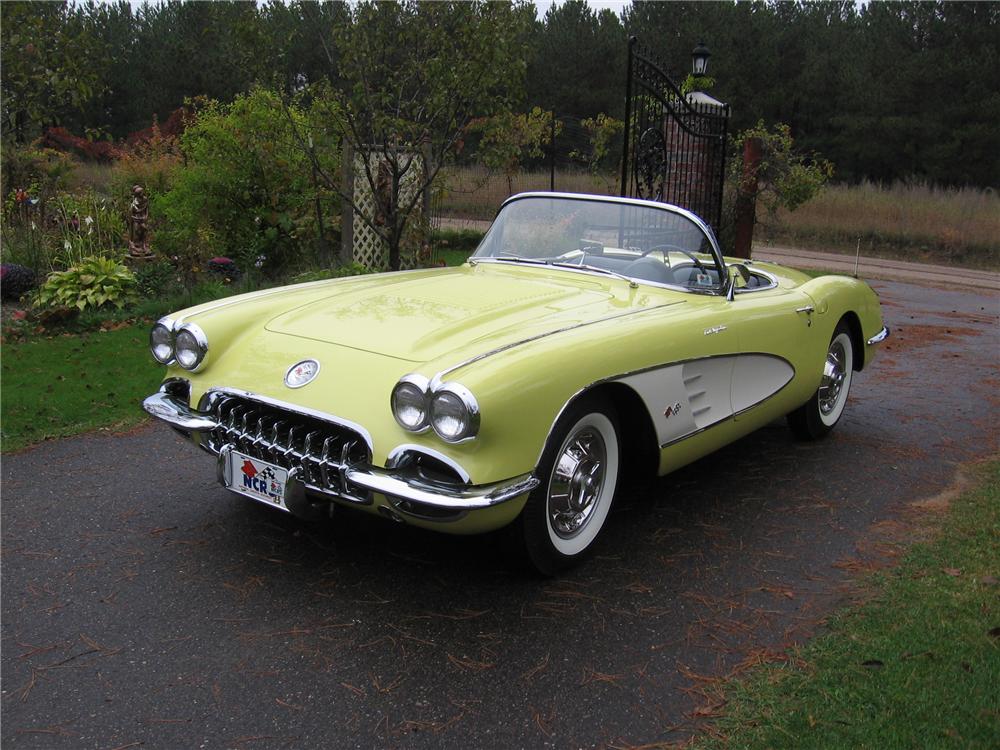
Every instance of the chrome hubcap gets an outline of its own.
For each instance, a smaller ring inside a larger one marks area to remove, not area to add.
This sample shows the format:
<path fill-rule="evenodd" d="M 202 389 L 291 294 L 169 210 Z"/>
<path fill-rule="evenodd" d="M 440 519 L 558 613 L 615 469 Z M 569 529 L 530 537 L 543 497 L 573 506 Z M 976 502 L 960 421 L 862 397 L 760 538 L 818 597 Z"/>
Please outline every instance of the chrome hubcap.
<path fill-rule="evenodd" d="M 847 374 L 847 356 L 842 343 L 834 340 L 827 355 L 823 376 L 818 394 L 819 407 L 823 415 L 829 415 L 837 406 Z"/>
<path fill-rule="evenodd" d="M 557 459 L 549 485 L 548 504 L 549 521 L 556 534 L 563 538 L 574 537 L 587 524 L 597 506 L 605 482 L 606 449 L 603 439 L 597 431 L 590 427 L 584 427 L 565 442 L 561 453 Z"/>

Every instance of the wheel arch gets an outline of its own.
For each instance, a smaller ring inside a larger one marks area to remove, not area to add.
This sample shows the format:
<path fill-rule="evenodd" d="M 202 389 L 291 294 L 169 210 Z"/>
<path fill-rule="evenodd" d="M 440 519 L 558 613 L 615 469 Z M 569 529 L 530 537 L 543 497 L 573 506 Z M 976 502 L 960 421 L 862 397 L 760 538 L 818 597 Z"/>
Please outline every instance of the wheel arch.
<path fill-rule="evenodd" d="M 627 384 L 615 382 L 603 382 L 585 388 L 567 401 L 557 415 L 549 432 L 550 438 L 559 420 L 573 405 L 586 398 L 603 399 L 611 404 L 617 414 L 620 433 L 623 477 L 655 476 L 659 461 L 659 453 L 654 426 L 646 406 L 637 392 Z"/>
<path fill-rule="evenodd" d="M 840 321 L 846 323 L 850 335 L 851 341 L 855 354 L 853 358 L 853 369 L 856 371 L 861 371 L 865 363 L 865 343 L 860 318 L 854 311 L 849 310 L 841 316 Z"/>

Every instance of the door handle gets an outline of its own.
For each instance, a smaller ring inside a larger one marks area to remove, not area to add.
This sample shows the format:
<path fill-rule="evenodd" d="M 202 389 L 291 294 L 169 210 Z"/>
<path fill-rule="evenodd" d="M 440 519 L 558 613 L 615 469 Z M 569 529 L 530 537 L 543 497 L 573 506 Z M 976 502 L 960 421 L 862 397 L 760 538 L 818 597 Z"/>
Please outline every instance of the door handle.
<path fill-rule="evenodd" d="M 795 310 L 796 313 L 806 313 L 808 317 L 807 318 L 807 327 L 811 327 L 812 321 L 811 315 L 815 310 L 814 306 L 810 305 L 805 305 L 807 306 L 800 307 Z"/>

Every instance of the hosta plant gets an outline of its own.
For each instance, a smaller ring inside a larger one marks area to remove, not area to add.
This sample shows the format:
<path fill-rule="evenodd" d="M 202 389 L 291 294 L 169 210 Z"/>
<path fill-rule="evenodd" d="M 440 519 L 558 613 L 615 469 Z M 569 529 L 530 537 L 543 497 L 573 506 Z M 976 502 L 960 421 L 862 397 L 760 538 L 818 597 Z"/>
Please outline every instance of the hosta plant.
<path fill-rule="evenodd" d="M 128 268 L 116 260 L 98 256 L 92 256 L 83 259 L 76 265 L 67 270 L 51 273 L 40 289 L 35 299 L 35 306 L 41 308 L 76 308 L 82 311 L 88 308 L 98 308 L 109 304 L 121 309 L 138 298 L 136 279 Z"/>

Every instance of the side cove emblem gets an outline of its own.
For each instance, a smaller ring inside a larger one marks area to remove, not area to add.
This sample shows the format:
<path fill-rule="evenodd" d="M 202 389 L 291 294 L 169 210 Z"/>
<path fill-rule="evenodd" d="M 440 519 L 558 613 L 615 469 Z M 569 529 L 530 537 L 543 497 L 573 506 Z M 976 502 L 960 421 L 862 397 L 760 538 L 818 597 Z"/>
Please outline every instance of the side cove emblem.
<path fill-rule="evenodd" d="M 319 372 L 320 368 L 319 362 L 313 359 L 308 359 L 299 362 L 293 365 L 287 370 L 284 378 L 284 382 L 287 387 L 295 389 L 304 386 L 313 380 Z"/>
<path fill-rule="evenodd" d="M 667 406 L 664 412 L 664 417 L 669 419 L 670 417 L 679 413 L 681 409 L 681 405 L 680 402 L 677 402 L 672 405 Z"/>

